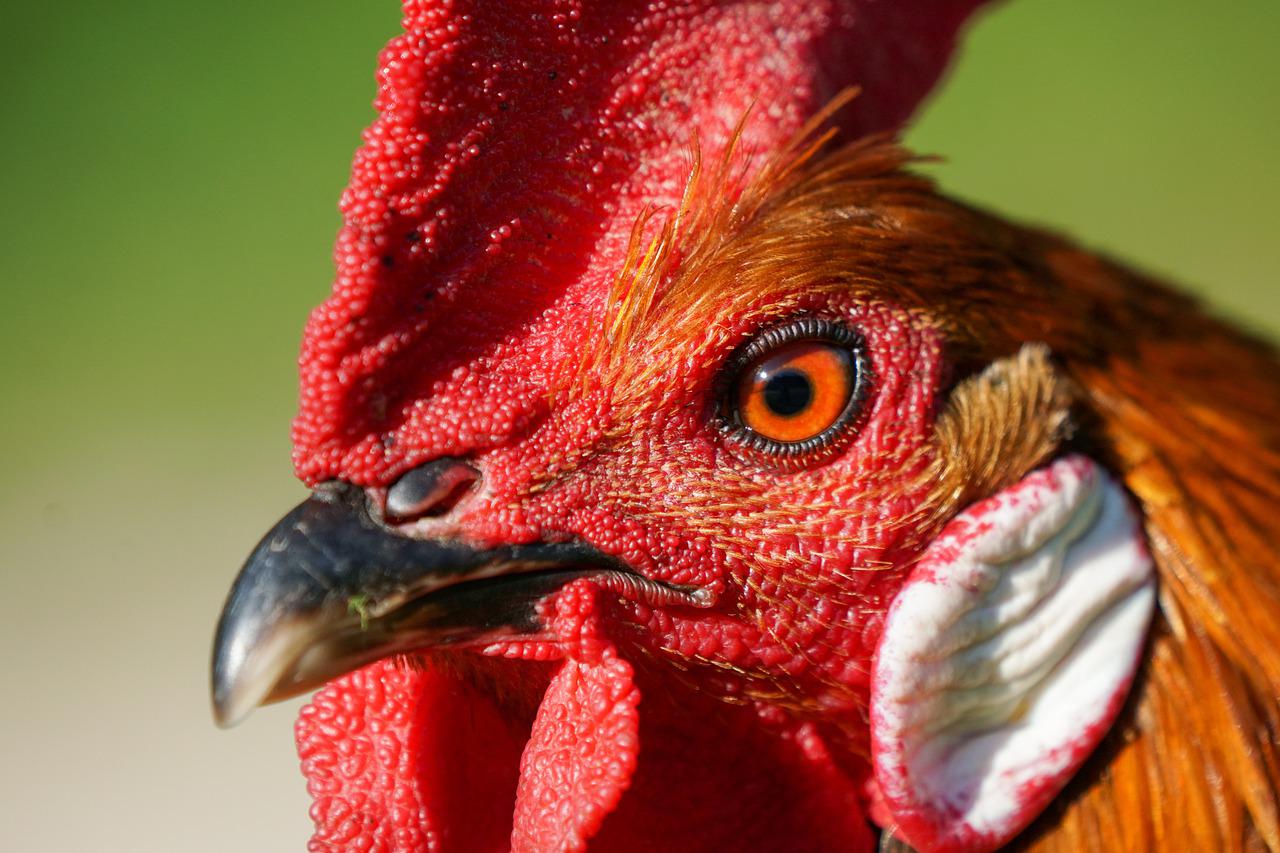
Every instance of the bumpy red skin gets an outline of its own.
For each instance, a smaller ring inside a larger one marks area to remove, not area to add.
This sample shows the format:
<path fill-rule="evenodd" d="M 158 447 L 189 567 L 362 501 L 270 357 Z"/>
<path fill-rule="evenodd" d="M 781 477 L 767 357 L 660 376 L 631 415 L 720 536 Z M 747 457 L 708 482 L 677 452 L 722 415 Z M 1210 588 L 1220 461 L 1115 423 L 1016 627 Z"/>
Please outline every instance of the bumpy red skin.
<path fill-rule="evenodd" d="M 626 850 L 630 838 L 648 849 L 713 849 L 750 843 L 757 849 L 863 849 L 871 840 L 860 802 L 868 768 L 855 754 L 865 754 L 868 674 L 882 614 L 901 580 L 898 571 L 857 571 L 851 567 L 907 564 L 913 552 L 901 546 L 908 530 L 891 523 L 915 505 L 913 493 L 866 494 L 855 484 L 898 473 L 892 464 L 925 442 L 940 371 L 936 338 L 891 308 L 841 304 L 838 299 L 813 308 L 857 326 L 866 336 L 877 383 L 858 439 L 819 472 L 757 473 L 751 494 L 764 502 L 829 508 L 772 519 L 722 519 L 727 533 L 735 523 L 750 525 L 750 560 L 689 523 L 709 518 L 694 496 L 719 494 L 707 470 L 738 478 L 752 470 L 726 450 L 701 410 L 660 400 L 627 444 L 602 450 L 560 488 L 522 497 L 517 476 L 582 445 L 571 420 L 550 416 L 527 437 L 475 457 L 494 482 L 451 517 L 423 522 L 421 532 L 491 542 L 537 530 L 549 536 L 579 535 L 655 577 L 719 591 L 726 601 L 714 611 L 654 607 L 568 590 L 556 599 L 558 645 L 506 643 L 485 650 L 496 658 L 569 658 L 556 672 L 537 716 L 558 719 L 574 737 L 560 762 L 525 763 L 519 798 L 512 789 L 520 743 L 545 752 L 556 738 L 504 693 L 545 686 L 547 673 L 528 661 L 497 660 L 475 683 L 522 682 L 490 693 L 463 684 L 445 689 L 438 674 L 400 673 L 386 663 L 328 687 L 299 722 L 299 743 L 315 800 L 316 850 L 351 850 L 353 832 L 374 850 L 434 849 L 426 839 L 463 833 L 497 818 L 516 831 L 516 850 L 577 849 L 558 834 L 574 815 L 594 814 L 569 840 L 595 837 L 604 850 Z M 596 786 L 538 811 L 524 795 L 532 778 L 600 774 L 600 765 L 624 765 L 616 787 Z M 670 517 L 610 515 L 608 492 L 620 485 L 676 512 Z M 815 704 L 811 714 L 785 713 L 748 700 L 762 680 L 766 689 L 784 685 Z M 376 673 L 405 686 L 393 712 L 383 706 Z M 591 710 L 598 704 L 582 695 L 627 695 L 619 715 Z M 701 368 L 703 390 L 715 379 L 713 362 Z M 456 805 L 472 799 L 469 786 L 479 786 L 474 813 Z M 462 726 L 455 701 L 476 710 Z M 421 845 L 393 842 L 399 837 L 422 838 Z M 687 673 L 671 668 L 662 659 L 681 661 Z M 691 369 L 676 353 L 673 370 Z M 456 841 L 438 849 L 474 849 Z M 561 677 L 588 685 L 573 691 Z M 636 720 L 633 690 L 643 699 Z M 442 788 L 453 799 L 436 806 Z"/>
<path fill-rule="evenodd" d="M 599 440 L 610 420 L 608 389 L 579 377 L 581 348 L 595 341 L 632 224 L 644 205 L 675 203 L 688 173 L 690 143 L 716 153 L 751 106 L 741 150 L 771 152 L 842 87 L 861 84 L 865 92 L 841 119 L 849 136 L 899 125 L 935 80 L 975 0 L 734 3 L 660 2 L 429 3 L 405 0 L 405 30 L 381 55 L 377 122 L 367 131 L 344 200 L 334 293 L 310 318 L 301 356 L 301 409 L 294 428 L 296 470 L 310 484 L 338 477 L 380 492 L 406 470 L 441 455 L 466 456 L 484 472 L 484 490 L 449 516 L 420 523 L 418 535 L 458 537 L 482 545 L 580 537 L 654 578 L 711 589 L 722 597 L 714 612 L 648 607 L 576 583 L 554 602 L 557 644 L 497 646 L 464 677 L 377 665 L 326 687 L 298 721 L 299 748 L 315 802 L 313 850 L 576 849 L 593 837 L 602 849 L 863 849 L 872 843 L 861 805 L 868 661 L 900 573 L 854 571 L 909 560 L 901 524 L 916 495 L 859 487 L 889 473 L 924 441 L 941 369 L 936 336 L 893 308 L 831 301 L 810 308 L 859 327 L 868 341 L 877 386 L 859 437 L 818 472 L 767 473 L 731 454 L 712 425 L 706 405 L 727 350 L 708 352 L 695 341 L 633 356 L 671 365 L 644 414 L 605 447 Z M 731 488 L 765 504 L 804 506 L 786 518 L 737 515 L 714 500 Z M 763 310 L 726 319 L 730 349 L 769 319 Z M 578 466 L 548 489 L 530 488 L 569 458 Z M 775 705 L 757 698 L 770 685 L 790 698 Z M 571 385 L 582 391 L 556 397 L 547 390 Z"/>

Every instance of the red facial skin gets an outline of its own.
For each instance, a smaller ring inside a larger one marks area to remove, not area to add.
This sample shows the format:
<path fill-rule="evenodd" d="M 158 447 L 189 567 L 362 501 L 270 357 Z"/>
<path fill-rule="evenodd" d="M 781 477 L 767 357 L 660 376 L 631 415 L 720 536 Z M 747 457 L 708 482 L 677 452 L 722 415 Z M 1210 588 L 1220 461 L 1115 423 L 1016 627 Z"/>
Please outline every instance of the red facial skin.
<path fill-rule="evenodd" d="M 298 721 L 299 750 L 315 802 L 313 850 L 578 850 L 589 840 L 601 849 L 869 849 L 873 839 L 865 815 L 868 671 L 882 616 L 918 543 L 905 522 L 920 497 L 907 488 L 925 442 L 942 369 L 936 332 L 892 306 L 826 297 L 805 309 L 861 331 L 876 380 L 856 436 L 817 464 L 781 467 L 732 447 L 716 425 L 716 382 L 735 348 L 778 318 L 767 304 L 721 319 L 719 335 L 628 355 L 670 365 L 641 407 L 619 422 L 613 389 L 583 372 L 582 348 L 597 342 L 611 284 L 622 265 L 632 224 L 646 205 L 674 205 L 689 172 L 689 145 L 722 151 L 740 118 L 755 104 L 737 151 L 773 152 L 842 87 L 865 87 L 840 124 L 850 137 L 903 122 L 944 66 L 957 28 L 977 2 L 685 3 L 458 3 L 449 11 L 406 0 L 405 31 L 381 56 L 377 122 L 367 131 L 344 202 L 334 293 L 310 318 L 301 356 L 302 400 L 294 431 L 296 470 L 308 484 L 338 478 L 367 487 L 376 497 L 407 470 L 439 456 L 465 456 L 483 472 L 483 488 L 449 514 L 410 525 L 412 535 L 459 538 L 481 546 L 577 538 L 615 555 L 649 578 L 700 587 L 718 596 L 711 610 L 647 604 L 581 580 L 546 605 L 555 642 L 511 643 L 434 658 L 425 669 L 380 663 L 327 686 Z"/>

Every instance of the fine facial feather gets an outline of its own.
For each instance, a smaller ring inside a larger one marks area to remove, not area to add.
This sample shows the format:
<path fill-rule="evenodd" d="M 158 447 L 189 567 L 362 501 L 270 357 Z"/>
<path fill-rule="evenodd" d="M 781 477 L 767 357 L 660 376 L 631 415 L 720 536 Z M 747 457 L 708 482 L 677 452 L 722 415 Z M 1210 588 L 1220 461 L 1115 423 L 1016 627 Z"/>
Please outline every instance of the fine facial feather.
<path fill-rule="evenodd" d="M 952 391 L 937 420 L 930 464 L 925 473 L 933 498 L 927 506 L 935 518 L 923 520 L 924 529 L 934 529 L 939 519 L 946 519 L 968 504 L 1004 489 L 1047 461 L 1069 436 L 1071 428 L 1070 413 L 1076 391 L 1052 364 L 1048 349 L 1039 344 L 1025 344 L 1017 355 L 994 361 L 980 373 L 964 380 Z"/>
<path fill-rule="evenodd" d="M 750 311 L 783 316 L 816 293 L 857 294 L 917 312 L 944 333 L 948 355 L 959 376 L 988 364 L 997 366 L 957 385 L 940 416 L 929 472 L 939 484 L 938 520 L 1039 464 L 1064 434 L 1066 397 L 1078 392 L 1082 419 L 1078 443 L 1111 464 L 1140 503 L 1161 579 L 1160 608 L 1144 673 L 1110 743 L 1022 842 L 1046 850 L 1175 848 L 1280 850 L 1277 804 L 1280 721 L 1280 554 L 1272 530 L 1280 505 L 1280 368 L 1273 350 L 1209 317 L 1195 302 L 1043 233 L 1010 225 L 937 195 L 928 181 L 904 170 L 912 158 L 888 140 L 877 138 L 785 169 L 765 168 L 753 185 L 733 192 L 728 158 L 715 174 L 727 191 L 717 196 L 691 182 L 691 198 L 723 198 L 708 211 L 684 208 L 635 258 L 616 300 L 605 352 L 662 352 L 663 341 L 701 339 L 709 352 L 723 348 L 725 334 L 717 319 Z M 657 368 L 652 360 L 601 358 L 623 420 L 645 401 Z M 1025 344 L 1047 345 L 1066 378 L 1057 379 L 1040 346 L 1018 352 Z M 971 464 L 949 469 L 945 461 L 963 458 Z"/>

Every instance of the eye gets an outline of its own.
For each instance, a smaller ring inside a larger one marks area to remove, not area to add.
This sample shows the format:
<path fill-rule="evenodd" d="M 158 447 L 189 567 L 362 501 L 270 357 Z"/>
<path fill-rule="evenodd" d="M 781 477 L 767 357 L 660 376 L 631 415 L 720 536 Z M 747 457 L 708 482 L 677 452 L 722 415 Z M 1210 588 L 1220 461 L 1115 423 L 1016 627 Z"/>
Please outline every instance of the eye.
<path fill-rule="evenodd" d="M 771 456 L 794 457 L 819 451 L 851 432 L 864 400 L 869 377 L 862 337 L 842 324 L 815 318 L 805 318 L 765 331 L 740 350 L 731 361 L 724 396 L 723 425 L 731 441 Z"/>

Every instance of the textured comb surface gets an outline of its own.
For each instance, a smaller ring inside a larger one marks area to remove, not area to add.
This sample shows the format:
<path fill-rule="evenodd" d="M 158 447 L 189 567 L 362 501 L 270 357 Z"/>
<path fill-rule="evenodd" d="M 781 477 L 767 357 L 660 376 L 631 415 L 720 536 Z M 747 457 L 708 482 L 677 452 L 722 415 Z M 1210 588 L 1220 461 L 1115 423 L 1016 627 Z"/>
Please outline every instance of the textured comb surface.
<path fill-rule="evenodd" d="M 978 0 L 787 0 L 753 3 L 610 0 L 606 2 L 406 2 L 403 33 L 380 56 L 376 122 L 367 130 L 341 205 L 345 221 L 334 253 L 338 271 L 332 296 L 310 317 L 301 357 L 301 407 L 294 430 L 297 473 L 311 483 L 338 476 L 362 484 L 378 484 L 424 459 L 492 446 L 539 416 L 539 391 L 578 362 L 571 356 L 601 315 L 604 295 L 619 266 L 634 219 L 645 204 L 674 204 L 689 170 L 689 147 L 697 135 L 704 152 L 718 152 L 751 107 L 741 150 L 768 153 L 789 138 L 811 114 L 847 85 L 860 85 L 864 92 L 839 120 L 850 136 L 901 124 L 936 79 L 950 54 L 956 30 Z"/>

